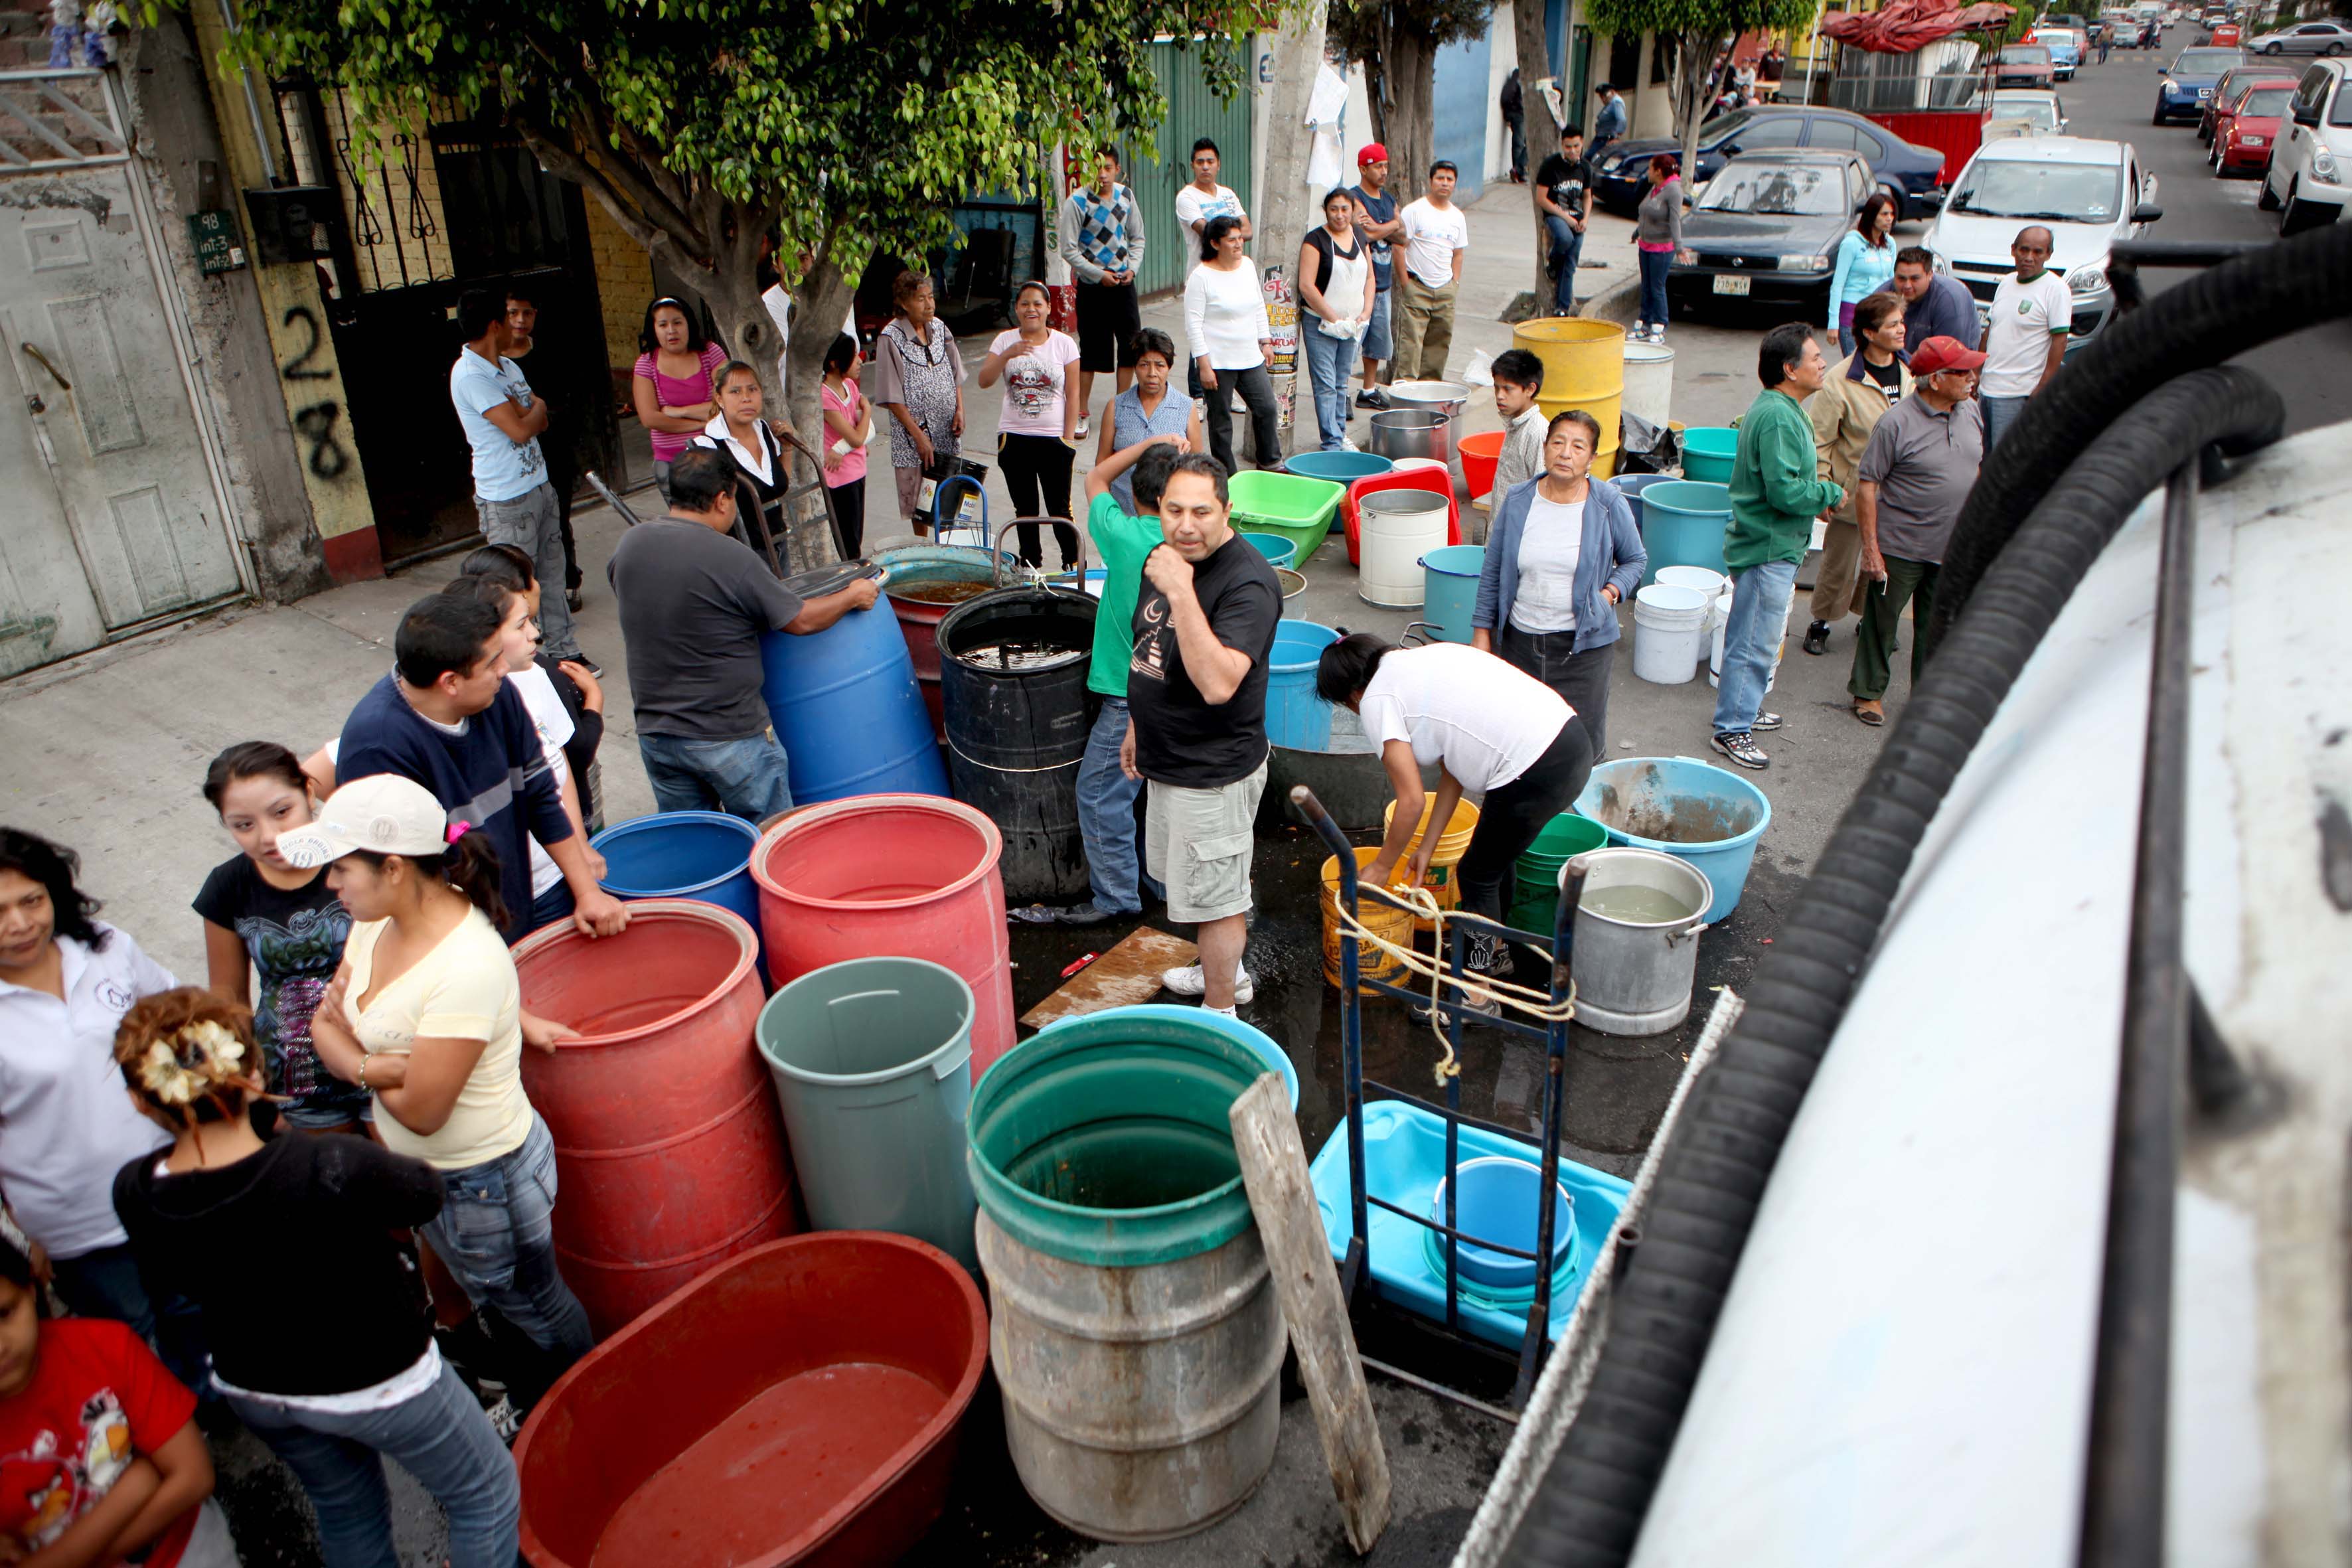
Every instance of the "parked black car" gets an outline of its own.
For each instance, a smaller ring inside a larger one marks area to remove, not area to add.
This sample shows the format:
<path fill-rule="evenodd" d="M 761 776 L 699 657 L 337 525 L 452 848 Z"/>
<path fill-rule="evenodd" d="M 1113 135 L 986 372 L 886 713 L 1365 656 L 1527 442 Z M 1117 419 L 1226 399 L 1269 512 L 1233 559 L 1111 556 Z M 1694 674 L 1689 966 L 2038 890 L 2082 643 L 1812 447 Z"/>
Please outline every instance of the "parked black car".
<path fill-rule="evenodd" d="M 1942 194 L 1938 180 L 1945 155 L 1939 151 L 1909 143 L 1857 113 L 1827 108 L 1772 105 L 1731 111 L 1704 124 L 1698 139 L 1696 172 L 1685 171 L 1688 185 L 1710 178 L 1734 155 L 1799 148 L 1858 153 L 1869 165 L 1877 183 L 1897 198 L 1899 217 L 1927 216 L 1939 208 Z M 1645 193 L 1648 159 L 1659 153 L 1679 154 L 1679 143 L 1672 138 L 1645 138 L 1609 143 L 1596 164 L 1595 197 L 1605 209 L 1630 216 Z"/>
<path fill-rule="evenodd" d="M 1839 246 L 1861 206 L 1878 188 L 1872 171 L 1857 153 L 1793 150 L 1742 155 L 1727 163 L 1708 183 L 1683 223 L 1683 245 L 1668 279 L 1668 302 L 1677 314 L 1694 313 L 1704 302 L 1727 299 L 1769 300 L 1797 305 L 1805 318 L 1820 321 L 1827 318 L 1827 294 Z"/>

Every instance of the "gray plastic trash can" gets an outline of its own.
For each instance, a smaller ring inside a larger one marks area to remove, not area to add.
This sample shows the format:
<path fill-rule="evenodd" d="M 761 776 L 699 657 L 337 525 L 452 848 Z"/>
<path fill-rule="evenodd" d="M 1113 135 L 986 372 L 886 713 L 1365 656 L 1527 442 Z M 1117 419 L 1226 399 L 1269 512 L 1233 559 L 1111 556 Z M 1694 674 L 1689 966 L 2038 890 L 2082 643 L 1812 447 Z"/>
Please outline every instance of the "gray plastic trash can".
<path fill-rule="evenodd" d="M 974 1234 L 975 1201 L 965 1163 L 965 1126 L 971 1094 L 971 991 L 960 975 L 938 964 L 907 957 L 869 957 L 833 963 L 792 981 L 769 1000 L 757 1021 L 756 1040 L 776 1084 L 808 1213 L 816 1229 L 872 1229 L 910 1236 L 940 1247 L 978 1277 Z"/>

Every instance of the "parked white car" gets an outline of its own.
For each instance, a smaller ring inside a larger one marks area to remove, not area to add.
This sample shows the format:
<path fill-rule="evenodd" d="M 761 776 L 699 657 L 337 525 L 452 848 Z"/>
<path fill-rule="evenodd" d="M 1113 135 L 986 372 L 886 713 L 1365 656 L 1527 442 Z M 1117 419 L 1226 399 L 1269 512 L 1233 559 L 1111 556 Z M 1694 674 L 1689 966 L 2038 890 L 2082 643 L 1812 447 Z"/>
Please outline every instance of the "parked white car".
<path fill-rule="evenodd" d="M 2073 296 L 2073 336 L 2067 350 L 2074 353 L 2101 331 L 2114 314 L 2115 298 L 2105 272 L 2113 241 L 2135 237 L 2163 215 L 2154 204 L 2158 184 L 2128 142 L 2035 135 L 1993 141 L 1981 145 L 1952 185 L 1948 201 L 1923 239 L 1938 269 L 1960 280 L 1977 300 L 1980 322 L 2001 279 L 2015 271 L 2010 247 L 2021 228 L 2034 224 L 2049 228 L 2054 241 L 2050 267 L 2065 278 Z"/>
<path fill-rule="evenodd" d="M 2336 220 L 2347 200 L 2352 198 L 2352 93 L 2344 84 L 2352 66 L 2331 58 L 2310 65 L 2300 79 L 2273 146 L 2259 196 L 2259 206 L 2280 211 L 2282 235 Z"/>

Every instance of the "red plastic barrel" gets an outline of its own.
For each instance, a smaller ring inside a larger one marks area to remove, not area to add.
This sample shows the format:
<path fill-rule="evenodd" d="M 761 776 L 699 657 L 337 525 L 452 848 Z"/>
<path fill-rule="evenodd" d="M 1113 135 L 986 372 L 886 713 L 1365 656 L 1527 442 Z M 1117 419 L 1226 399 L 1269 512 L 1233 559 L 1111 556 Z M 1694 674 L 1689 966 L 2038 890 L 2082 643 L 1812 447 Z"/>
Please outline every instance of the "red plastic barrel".
<path fill-rule="evenodd" d="M 929 795 L 866 795 L 829 802 L 795 814 L 769 829 L 751 856 L 752 873 L 761 889 L 761 921 L 772 975 L 777 987 L 819 968 L 844 960 L 878 956 L 919 957 L 950 968 L 970 984 L 975 1002 L 971 1059 L 973 1079 L 1016 1043 L 1004 897 L 1000 870 L 1002 836 L 987 816 L 957 801 Z"/>
<path fill-rule="evenodd" d="M 734 913 L 698 900 L 646 900 L 630 904 L 631 924 L 622 934 L 592 942 L 563 921 L 531 935 L 514 951 L 525 1007 L 581 1031 L 551 1054 L 526 1049 L 521 1065 L 526 1092 L 553 1135 L 560 1184 L 552 1226 L 562 1270 L 601 1335 L 609 1334 L 684 1285 L 740 1251 L 800 1230 L 786 1137 L 770 1077 L 755 1048 L 754 1027 L 764 999 L 753 963 L 757 949 L 751 929 Z"/>

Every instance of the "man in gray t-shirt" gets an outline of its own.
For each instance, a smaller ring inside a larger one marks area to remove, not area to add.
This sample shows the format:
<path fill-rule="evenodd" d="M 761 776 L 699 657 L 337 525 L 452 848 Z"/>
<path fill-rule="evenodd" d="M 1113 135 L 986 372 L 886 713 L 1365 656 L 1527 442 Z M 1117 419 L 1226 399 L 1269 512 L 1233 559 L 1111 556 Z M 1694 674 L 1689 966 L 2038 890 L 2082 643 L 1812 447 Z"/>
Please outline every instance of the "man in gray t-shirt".
<path fill-rule="evenodd" d="M 1980 405 L 1972 395 L 1978 371 L 1987 356 L 1949 336 L 1935 336 L 1912 349 L 1915 392 L 1887 411 L 1872 432 L 1856 470 L 1855 514 L 1860 534 L 1859 573 L 1868 585 L 1849 686 L 1857 719 L 1873 727 L 1885 723 L 1883 699 L 1891 678 L 1891 658 L 1906 602 L 1913 608 L 1912 679 L 1915 688 L 1926 663 L 1922 631 L 1931 615 L 1940 561 L 1983 461 L 1987 437 Z"/>
<path fill-rule="evenodd" d="M 736 469 L 727 453 L 691 447 L 671 465 L 671 515 L 627 530 L 608 565 L 624 633 L 640 754 L 660 811 L 719 810 L 756 822 L 792 806 L 785 753 L 772 733 L 762 696 L 761 636 L 772 629 L 803 636 L 825 630 L 847 613 L 871 608 L 879 595 L 873 581 L 860 578 L 837 592 L 803 601 L 783 585 L 749 547 L 728 533 L 736 521 Z"/>

